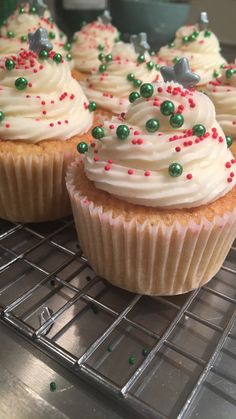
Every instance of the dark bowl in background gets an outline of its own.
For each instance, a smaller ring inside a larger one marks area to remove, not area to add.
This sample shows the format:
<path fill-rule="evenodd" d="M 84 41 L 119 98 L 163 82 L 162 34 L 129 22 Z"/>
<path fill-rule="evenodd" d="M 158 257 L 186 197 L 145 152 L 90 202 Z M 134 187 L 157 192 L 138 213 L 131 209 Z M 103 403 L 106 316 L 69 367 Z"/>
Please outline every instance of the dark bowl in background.
<path fill-rule="evenodd" d="M 148 40 L 153 48 L 158 48 L 173 40 L 176 30 L 186 22 L 188 18 L 190 10 L 190 4 L 183 2 L 173 2 L 157 0 L 108 0 L 108 4 L 112 17 L 112 22 L 122 33 L 126 34 L 126 39 L 131 34 L 142 32 L 146 32 L 148 36 Z"/>

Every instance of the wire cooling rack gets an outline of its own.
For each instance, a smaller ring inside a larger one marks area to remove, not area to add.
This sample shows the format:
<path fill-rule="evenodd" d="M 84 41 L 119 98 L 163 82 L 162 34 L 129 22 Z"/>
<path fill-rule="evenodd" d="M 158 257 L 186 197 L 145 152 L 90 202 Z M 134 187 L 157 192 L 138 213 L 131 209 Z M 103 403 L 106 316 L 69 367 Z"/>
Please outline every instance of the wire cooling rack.
<path fill-rule="evenodd" d="M 236 286 L 236 247 L 232 248 L 223 267 L 213 280 L 201 289 L 181 296 L 169 297 L 150 297 L 137 295 L 115 288 L 94 274 L 79 248 L 72 219 L 63 219 L 58 222 L 38 225 L 14 224 L 0 220 L 0 304 L 1 320 L 12 327 L 51 356 L 98 388 L 117 399 L 135 412 L 135 417 L 158 418 L 236 418 L 236 324 L 235 320 Z"/>

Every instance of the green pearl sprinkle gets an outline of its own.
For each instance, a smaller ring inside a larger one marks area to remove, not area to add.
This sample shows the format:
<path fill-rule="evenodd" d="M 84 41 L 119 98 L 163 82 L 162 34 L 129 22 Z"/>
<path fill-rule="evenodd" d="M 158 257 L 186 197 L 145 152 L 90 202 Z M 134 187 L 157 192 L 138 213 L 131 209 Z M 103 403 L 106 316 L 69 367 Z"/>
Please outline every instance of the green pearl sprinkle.
<path fill-rule="evenodd" d="M 93 128 L 92 132 L 92 136 L 96 139 L 100 139 L 104 137 L 105 135 L 104 129 L 101 127 L 97 126 Z"/>
<path fill-rule="evenodd" d="M 178 163 L 173 163 L 169 166 L 168 170 L 171 177 L 176 177 L 180 176 L 183 172 L 183 167 Z"/>
<path fill-rule="evenodd" d="M 143 98 L 148 98 L 152 96 L 154 92 L 154 89 L 152 84 L 150 83 L 144 83 L 140 88 L 140 93 Z"/>
<path fill-rule="evenodd" d="M 105 55 L 101 52 L 100 54 L 99 52 L 98 59 L 101 61 L 103 61 L 105 57 Z"/>
<path fill-rule="evenodd" d="M 49 34 L 48 34 L 50 39 L 55 39 L 56 36 L 54 32 L 49 32 Z"/>
<path fill-rule="evenodd" d="M 236 70 L 232 68 L 228 69 L 227 69 L 225 73 L 226 78 L 229 79 L 235 74 Z"/>
<path fill-rule="evenodd" d="M 53 393 L 55 391 L 57 387 L 55 382 L 51 382 L 50 385 L 50 389 Z"/>
<path fill-rule="evenodd" d="M 98 50 L 101 51 L 105 50 L 104 49 L 104 46 L 101 44 L 98 45 Z"/>
<path fill-rule="evenodd" d="M 160 71 L 160 65 L 158 64 L 156 64 L 155 67 L 157 71 Z"/>
<path fill-rule="evenodd" d="M 15 35 L 13 31 L 7 31 L 7 37 L 9 38 L 13 38 Z"/>
<path fill-rule="evenodd" d="M 189 41 L 189 36 L 183 36 L 182 41 L 184 44 L 188 44 L 190 40 Z"/>
<path fill-rule="evenodd" d="M 53 61 L 57 63 L 58 64 L 60 64 L 62 60 L 62 55 L 59 53 L 55 53 L 53 57 Z"/>
<path fill-rule="evenodd" d="M 28 36 L 24 35 L 22 36 L 21 36 L 20 40 L 21 38 L 21 42 L 27 42 L 27 37 Z"/>
<path fill-rule="evenodd" d="M 148 71 L 149 69 L 150 71 L 154 68 L 154 64 L 155 65 L 153 61 L 149 61 L 147 64 Z"/>
<path fill-rule="evenodd" d="M 142 85 L 142 81 L 138 79 L 134 79 L 133 82 L 133 86 L 137 88 L 138 88 Z"/>
<path fill-rule="evenodd" d="M 96 103 L 93 101 L 92 100 L 89 104 L 88 108 L 90 112 L 92 112 L 96 110 L 97 108 Z"/>
<path fill-rule="evenodd" d="M 146 357 L 149 353 L 149 350 L 146 348 L 145 347 L 142 351 L 142 355 Z"/>
<path fill-rule="evenodd" d="M 137 92 L 131 92 L 129 96 L 129 100 L 131 104 L 132 103 L 136 101 L 137 99 L 141 97 L 139 93 Z"/>
<path fill-rule="evenodd" d="M 25 13 L 25 9 L 24 6 L 20 6 L 19 9 L 19 14 L 24 14 Z"/>
<path fill-rule="evenodd" d="M 5 62 L 5 67 L 7 70 L 11 70 L 15 68 L 15 62 L 11 59 L 7 59 Z"/>
<path fill-rule="evenodd" d="M 2 122 L 4 120 L 5 116 L 3 112 L 1 110 L 0 113 L 0 122 Z"/>
<path fill-rule="evenodd" d="M 176 43 L 172 42 L 168 44 L 168 48 L 174 48 L 175 44 Z"/>
<path fill-rule="evenodd" d="M 77 146 L 77 150 L 80 154 L 84 154 L 85 153 L 88 151 L 88 144 L 84 142 L 80 142 Z"/>
<path fill-rule="evenodd" d="M 31 6 L 29 10 L 29 13 L 32 14 L 37 14 L 37 8 L 35 6 Z"/>
<path fill-rule="evenodd" d="M 199 137 L 203 136 L 206 132 L 206 127 L 205 129 L 204 125 L 200 124 L 197 124 L 192 127 L 193 135 L 195 135 Z"/>
<path fill-rule="evenodd" d="M 138 63 L 144 63 L 145 61 L 145 56 L 142 54 L 140 54 L 137 59 Z"/>
<path fill-rule="evenodd" d="M 101 64 L 99 67 L 99 71 L 100 73 L 104 73 L 107 69 L 107 66 L 105 64 Z"/>
<path fill-rule="evenodd" d="M 28 82 L 24 77 L 20 77 L 16 79 L 15 82 L 15 87 L 19 90 L 23 90 L 27 87 L 28 83 Z"/>
<path fill-rule="evenodd" d="M 225 68 L 225 64 L 224 63 L 220 65 L 220 68 L 223 69 Z"/>
<path fill-rule="evenodd" d="M 175 58 L 171 61 L 175 64 L 179 61 L 180 57 L 173 57 Z"/>
<path fill-rule="evenodd" d="M 73 58 L 71 53 L 67 53 L 66 56 L 67 61 L 71 61 L 72 59 Z"/>
<path fill-rule="evenodd" d="M 127 76 L 127 80 L 129 81 L 133 81 L 135 78 L 135 77 L 134 73 L 129 73 Z"/>
<path fill-rule="evenodd" d="M 171 101 L 167 100 L 163 102 L 162 103 L 160 107 L 161 113 L 166 116 L 167 116 L 171 115 L 174 111 L 175 107 L 174 108 L 174 103 Z"/>
<path fill-rule="evenodd" d="M 199 31 L 195 30 L 193 33 L 195 36 L 196 37 L 200 36 L 199 35 Z"/>
<path fill-rule="evenodd" d="M 194 33 L 193 32 L 190 36 L 189 34 L 189 41 L 192 42 L 196 40 L 196 37 Z"/>
<path fill-rule="evenodd" d="M 128 360 L 128 361 L 130 365 L 134 365 L 136 362 L 136 357 L 133 355 L 129 357 Z"/>
<path fill-rule="evenodd" d="M 113 58 L 112 55 L 113 54 L 107 54 L 105 58 L 106 60 L 106 62 L 111 62 Z"/>
<path fill-rule="evenodd" d="M 108 345 L 107 350 L 107 351 L 111 353 L 113 350 L 112 346 L 110 345 Z"/>
<path fill-rule="evenodd" d="M 121 140 L 126 140 L 130 133 L 130 131 L 127 125 L 119 125 L 117 129 L 116 128 L 116 133 L 117 137 Z"/>
<path fill-rule="evenodd" d="M 44 49 L 40 51 L 39 55 L 39 59 L 45 60 L 48 59 L 49 55 L 48 51 Z"/>
<path fill-rule="evenodd" d="M 155 51 L 151 51 L 150 54 L 150 56 L 155 56 Z"/>
<path fill-rule="evenodd" d="M 173 115 L 170 118 L 170 125 L 174 128 L 180 128 L 184 123 L 184 119 L 182 115 L 183 114 L 177 113 Z"/>
<path fill-rule="evenodd" d="M 69 42 L 68 42 L 64 44 L 63 47 L 65 51 L 70 51 L 72 47 L 72 44 Z"/>
<path fill-rule="evenodd" d="M 82 28 L 88 23 L 86 21 L 82 21 L 80 25 L 81 29 Z"/>
<path fill-rule="evenodd" d="M 210 37 L 211 35 L 211 31 L 207 30 L 204 32 L 204 37 Z"/>
<path fill-rule="evenodd" d="M 220 72 L 215 70 L 213 73 L 213 77 L 216 78 L 220 75 Z"/>
<path fill-rule="evenodd" d="M 151 119 L 149 119 L 146 123 L 146 125 L 145 125 L 148 132 L 156 132 L 159 128 L 160 124 L 158 120 L 153 118 Z"/>
<path fill-rule="evenodd" d="M 231 146 L 233 142 L 233 141 L 232 137 L 228 135 L 227 137 L 226 135 L 226 141 L 228 149 L 230 146 L 231 148 Z"/>

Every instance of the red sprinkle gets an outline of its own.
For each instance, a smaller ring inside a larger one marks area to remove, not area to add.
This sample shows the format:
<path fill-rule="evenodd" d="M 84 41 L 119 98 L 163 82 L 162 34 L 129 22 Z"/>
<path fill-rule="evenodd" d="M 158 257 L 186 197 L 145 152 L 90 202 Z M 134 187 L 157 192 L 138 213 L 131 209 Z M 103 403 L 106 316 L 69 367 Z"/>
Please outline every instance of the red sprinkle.
<path fill-rule="evenodd" d="M 181 151 L 181 147 L 177 146 L 175 149 L 176 152 L 180 152 Z"/>
<path fill-rule="evenodd" d="M 146 176 L 150 176 L 151 172 L 150 174 L 150 171 L 145 171 L 144 175 Z"/>
<path fill-rule="evenodd" d="M 232 178 L 230 176 L 228 179 L 227 177 L 227 182 L 230 183 L 232 182 Z"/>
<path fill-rule="evenodd" d="M 131 175 L 135 172 L 131 169 L 129 169 L 128 172 L 129 175 Z"/>
<path fill-rule="evenodd" d="M 186 175 L 186 178 L 189 180 L 191 180 L 193 176 L 192 177 L 192 173 L 191 175 L 190 173 Z"/>
<path fill-rule="evenodd" d="M 225 167 L 227 168 L 231 168 L 231 163 L 230 162 L 226 162 Z"/>
<path fill-rule="evenodd" d="M 137 142 L 138 146 L 139 145 L 143 144 L 143 140 L 142 139 L 138 139 Z"/>
<path fill-rule="evenodd" d="M 111 168 L 111 166 L 109 165 L 107 165 L 103 168 L 107 171 L 109 171 Z"/>

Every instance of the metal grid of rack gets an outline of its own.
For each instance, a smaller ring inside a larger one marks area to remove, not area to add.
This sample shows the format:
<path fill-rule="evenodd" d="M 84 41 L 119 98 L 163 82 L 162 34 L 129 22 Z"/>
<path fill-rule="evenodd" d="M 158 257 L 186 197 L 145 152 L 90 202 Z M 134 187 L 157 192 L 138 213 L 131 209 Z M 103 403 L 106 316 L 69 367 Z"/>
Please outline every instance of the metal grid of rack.
<path fill-rule="evenodd" d="M 1 319 L 50 355 L 98 388 L 123 403 L 139 416 L 149 418 L 231 418 L 235 418 L 236 392 L 236 370 L 235 366 L 236 350 L 236 281 L 236 248 L 232 247 L 224 266 L 214 279 L 201 289 L 181 296 L 167 297 L 151 297 L 136 295 L 114 287 L 95 275 L 89 266 L 77 242 L 73 221 L 69 218 L 52 223 L 37 225 L 14 224 L 0 220 L 0 307 Z"/>

